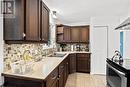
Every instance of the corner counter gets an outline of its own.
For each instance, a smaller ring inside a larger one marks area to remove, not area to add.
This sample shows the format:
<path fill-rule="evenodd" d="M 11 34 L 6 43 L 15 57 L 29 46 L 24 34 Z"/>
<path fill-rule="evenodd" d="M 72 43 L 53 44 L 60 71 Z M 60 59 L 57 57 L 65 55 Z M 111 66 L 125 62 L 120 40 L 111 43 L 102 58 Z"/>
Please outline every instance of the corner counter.
<path fill-rule="evenodd" d="M 48 78 L 53 76 L 55 76 L 50 74 L 54 71 L 58 73 L 60 71 L 58 70 L 62 62 L 63 63 L 64 61 L 68 61 L 68 56 L 71 54 L 77 54 L 84 53 L 91 54 L 91 52 L 87 52 L 83 51 L 84 52 L 79 51 L 81 52 L 75 51 L 76 52 L 68 51 L 66 52 L 55 52 L 58 53 L 63 53 L 67 54 L 63 57 L 48 57 L 42 58 L 44 59 L 38 62 L 35 62 L 33 68 L 33 69 L 30 73 L 24 74 L 20 74 L 12 73 L 11 70 L 7 71 L 2 73 L 2 76 L 6 77 L 7 83 L 8 81 L 9 83 L 8 78 L 12 78 L 14 79 L 10 81 L 13 81 L 15 79 L 20 79 L 20 81 L 22 80 L 26 80 L 22 83 L 24 83 L 28 81 L 31 83 L 34 83 L 35 81 L 41 83 L 43 85 L 43 83 L 45 84 L 47 82 Z M 39 87 L 46 87 L 46 85 L 43 86 L 36 86 Z M 71 62 L 69 62 L 66 63 L 68 67 L 70 64 L 67 64 Z M 36 87 L 32 85 L 30 86 L 32 87 Z M 26 86 L 29 87 L 30 85 Z"/>
<path fill-rule="evenodd" d="M 61 63 L 69 54 L 78 53 L 86 53 L 91 54 L 91 52 L 79 51 L 72 51 L 74 52 L 70 51 L 65 51 L 67 52 L 55 52 L 58 53 L 65 53 L 67 54 L 63 57 L 58 58 L 60 57 L 48 57 L 42 58 L 44 59 L 38 62 L 35 62 L 34 64 L 33 71 L 29 73 L 25 74 L 16 74 L 11 72 L 11 70 L 7 71 L 2 73 L 3 76 L 8 75 L 17 76 L 30 78 L 39 79 L 43 80 L 46 79 L 47 76 Z"/>

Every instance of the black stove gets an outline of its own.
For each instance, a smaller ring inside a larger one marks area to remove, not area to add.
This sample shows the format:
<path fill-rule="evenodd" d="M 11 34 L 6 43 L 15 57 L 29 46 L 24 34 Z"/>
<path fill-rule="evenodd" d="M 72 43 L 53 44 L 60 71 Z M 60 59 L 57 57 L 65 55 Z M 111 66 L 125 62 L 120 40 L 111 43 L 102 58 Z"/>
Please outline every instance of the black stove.
<path fill-rule="evenodd" d="M 114 61 L 110 58 L 107 58 L 107 74 L 106 72 L 107 78 L 106 77 L 107 81 L 107 86 L 110 87 L 130 87 L 130 82 L 129 84 L 130 78 L 130 59 L 123 59 L 123 62 L 122 60 L 120 61 L 116 61 L 118 60 Z"/>

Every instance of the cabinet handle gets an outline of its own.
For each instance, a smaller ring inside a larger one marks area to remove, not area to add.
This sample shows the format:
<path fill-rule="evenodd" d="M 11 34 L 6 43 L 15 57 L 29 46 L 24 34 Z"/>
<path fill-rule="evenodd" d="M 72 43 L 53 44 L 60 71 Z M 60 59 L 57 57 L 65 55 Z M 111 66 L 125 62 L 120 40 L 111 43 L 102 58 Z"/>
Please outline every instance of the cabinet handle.
<path fill-rule="evenodd" d="M 68 66 L 68 61 L 67 64 Z"/>
<path fill-rule="evenodd" d="M 25 32 L 24 34 L 23 32 L 23 39 L 26 35 Z"/>
<path fill-rule="evenodd" d="M 59 79 L 61 76 L 62 75 L 59 75 Z"/>
<path fill-rule="evenodd" d="M 65 67 L 63 66 L 59 67 L 62 69 Z"/>
<path fill-rule="evenodd" d="M 57 76 L 55 76 L 51 78 L 53 79 L 53 80 L 57 78 Z"/>

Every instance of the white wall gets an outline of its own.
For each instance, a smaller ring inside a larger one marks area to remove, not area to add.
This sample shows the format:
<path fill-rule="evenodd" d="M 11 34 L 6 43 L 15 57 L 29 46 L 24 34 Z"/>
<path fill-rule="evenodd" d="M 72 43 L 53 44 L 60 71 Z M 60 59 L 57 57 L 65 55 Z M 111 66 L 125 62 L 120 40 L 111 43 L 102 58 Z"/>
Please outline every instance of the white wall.
<path fill-rule="evenodd" d="M 130 30 L 125 30 L 124 33 L 124 58 L 125 58 L 128 59 L 126 58 L 130 59 Z"/>
<path fill-rule="evenodd" d="M 124 13 L 124 15 L 120 17 L 120 23 L 121 23 L 129 17 L 130 17 L 130 0 L 129 1 L 127 4 L 128 4 L 128 8 L 126 9 L 125 9 L 127 13 Z"/>
<path fill-rule="evenodd" d="M 52 11 L 50 11 L 49 20 L 49 41 L 50 39 L 49 43 L 51 44 L 48 45 L 44 44 L 43 47 L 43 49 L 48 49 L 49 48 L 56 47 L 56 28 L 55 30 L 56 26 L 56 22 L 52 15 Z"/>
<path fill-rule="evenodd" d="M 53 9 L 50 8 L 52 4 L 53 3 L 48 3 L 48 1 L 46 0 L 42 0 L 48 7 L 50 10 L 50 16 L 49 17 L 51 18 L 49 18 L 50 32 L 49 36 L 50 38 L 50 47 L 52 47 L 56 45 L 56 24 L 57 20 L 53 18 L 53 12 L 52 14 Z M 44 48 L 45 48 L 45 47 L 44 46 Z M 47 48 L 48 48 L 48 47 L 47 46 Z"/>
<path fill-rule="evenodd" d="M 110 58 L 114 55 L 114 51 L 117 50 L 119 50 L 120 45 L 119 40 L 120 42 L 119 35 L 119 31 L 114 30 L 114 28 L 118 25 L 120 21 L 118 17 L 92 17 L 91 20 L 90 27 L 91 25 L 90 34 L 90 42 L 91 46 L 92 49 L 91 50 L 92 53 L 91 58 L 91 74 L 96 74 L 96 72 L 92 70 L 94 70 L 94 64 L 95 66 L 94 61 L 95 61 L 97 60 L 92 60 L 96 58 L 93 58 L 93 54 L 94 54 L 92 50 L 95 48 L 92 48 L 92 46 L 93 45 L 97 43 L 91 43 L 92 42 L 93 42 L 93 38 L 92 40 L 93 36 L 93 32 L 92 31 L 94 26 L 108 26 L 108 57 Z M 101 48 L 102 50 L 102 47 Z"/>
<path fill-rule="evenodd" d="M 0 12 L 0 73 L 3 72 L 3 16 Z M 3 81 L 2 77 L 0 77 L 0 85 L 2 85 Z M 0 10 L 1 8 L 1 0 L 0 1 Z"/>
<path fill-rule="evenodd" d="M 50 34 L 51 44 L 54 45 L 55 45 L 56 39 L 56 22 L 52 15 L 52 10 L 50 13 Z"/>
<path fill-rule="evenodd" d="M 124 30 L 124 53 L 123 57 L 125 58 L 129 58 L 130 60 L 130 30 Z M 129 16 L 130 18 L 130 0 L 129 3 L 129 8 L 127 9 L 125 9 L 129 12 L 125 14 L 125 16 L 120 17 L 120 23 L 121 23 L 127 19 Z"/>
<path fill-rule="evenodd" d="M 124 30 L 124 53 L 123 57 L 127 59 L 130 59 L 130 30 Z"/>
<path fill-rule="evenodd" d="M 48 7 L 50 10 L 50 14 L 49 18 L 50 16 L 49 21 L 50 25 L 49 23 L 50 27 L 50 37 L 51 41 L 50 41 L 52 46 L 52 44 L 55 44 L 56 39 L 55 32 L 56 28 L 55 30 L 56 26 L 56 21 L 53 17 L 52 15 L 53 13 L 52 12 L 53 10 L 49 8 L 51 7 L 49 3 L 47 3 L 47 0 L 42 0 Z"/>

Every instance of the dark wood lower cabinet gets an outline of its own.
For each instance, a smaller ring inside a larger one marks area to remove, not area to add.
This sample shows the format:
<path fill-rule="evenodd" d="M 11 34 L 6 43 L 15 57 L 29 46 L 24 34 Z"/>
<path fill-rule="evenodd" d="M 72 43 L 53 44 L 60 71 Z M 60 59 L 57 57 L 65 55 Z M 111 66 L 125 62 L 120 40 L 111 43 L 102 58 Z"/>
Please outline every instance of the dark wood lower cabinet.
<path fill-rule="evenodd" d="M 76 54 L 70 54 L 69 57 L 69 71 L 70 75 L 71 73 L 75 73 L 76 71 Z"/>
<path fill-rule="evenodd" d="M 64 71 L 64 84 L 65 86 L 69 73 L 69 67 L 68 63 L 69 65 L 68 60 L 68 56 L 65 60 L 64 65 L 65 66 Z"/>
<path fill-rule="evenodd" d="M 45 87 L 45 86 L 42 80 L 30 79 L 21 77 L 17 77 L 13 76 L 15 77 L 9 76 L 5 76 L 4 78 L 5 84 L 4 82 L 4 87 Z"/>
<path fill-rule="evenodd" d="M 88 65 L 89 59 L 81 58 L 79 59 L 78 57 L 77 62 L 77 71 L 80 72 L 90 72 L 89 68 L 88 67 L 89 63 Z"/>
<path fill-rule="evenodd" d="M 77 72 L 88 72 L 89 74 L 90 70 L 90 54 L 88 54 L 84 53 L 84 55 L 82 52 L 81 54 L 77 54 L 77 65 L 76 63 L 77 67 L 77 70 L 76 68 Z"/>
<path fill-rule="evenodd" d="M 64 77 L 65 67 L 64 63 L 65 65 L 65 61 L 63 61 L 59 66 L 59 87 L 64 87 Z"/>
<path fill-rule="evenodd" d="M 55 83 L 55 82 L 58 78 L 58 68 L 56 68 L 56 70 L 55 68 L 47 78 L 46 82 L 46 86 L 48 87 L 53 87 L 53 83 Z"/>
<path fill-rule="evenodd" d="M 58 78 L 57 78 L 51 87 L 59 87 Z"/>
<path fill-rule="evenodd" d="M 59 87 L 64 87 L 64 72 L 63 72 L 59 74 Z"/>
<path fill-rule="evenodd" d="M 15 76 L 4 74 L 1 75 L 4 76 L 5 83 L 4 84 L 5 87 L 65 87 L 66 82 L 69 74 L 73 73 L 77 71 L 78 72 L 90 72 L 90 54 L 86 53 L 88 54 L 84 53 L 79 53 L 77 54 L 71 54 L 66 57 L 62 62 L 63 63 L 60 63 L 58 67 L 57 67 L 48 75 L 46 79 L 41 80 L 32 78 L 28 78 L 17 76 Z"/>

